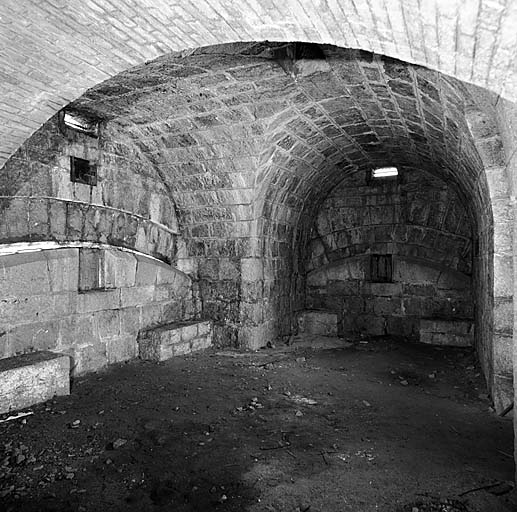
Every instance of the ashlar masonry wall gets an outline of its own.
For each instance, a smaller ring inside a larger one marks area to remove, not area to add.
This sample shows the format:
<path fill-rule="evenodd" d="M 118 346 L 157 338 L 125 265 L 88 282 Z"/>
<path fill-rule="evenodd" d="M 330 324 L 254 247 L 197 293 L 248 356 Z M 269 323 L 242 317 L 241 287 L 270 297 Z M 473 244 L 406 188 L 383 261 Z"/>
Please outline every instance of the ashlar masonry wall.
<path fill-rule="evenodd" d="M 192 284 L 187 276 L 166 264 L 144 255 L 121 251 L 115 247 L 93 248 L 89 247 L 60 248 L 0 256 L 0 358 L 13 356 L 39 350 L 48 350 L 68 354 L 72 357 L 72 372 L 76 375 L 99 369 L 109 364 L 127 360 L 137 356 L 137 338 L 140 331 L 162 324 L 195 317 Z M 99 274 L 99 268 L 91 269 L 84 264 L 91 258 L 84 258 L 82 252 L 100 258 L 102 282 L 92 283 Z"/>
<path fill-rule="evenodd" d="M 308 309 L 331 311 L 338 313 L 338 333 L 390 334 L 418 338 L 420 318 L 462 319 L 473 320 L 474 304 L 472 293 L 472 236 L 469 218 L 456 193 L 442 181 L 422 171 L 406 170 L 399 183 L 396 179 L 367 183 L 363 171 L 343 180 L 323 203 L 317 217 L 311 240 L 306 303 Z M 384 282 L 382 277 L 372 275 L 372 261 L 378 254 L 390 260 L 391 274 Z"/>
<path fill-rule="evenodd" d="M 125 140 L 123 133 L 115 124 L 102 124 L 99 138 L 94 138 L 73 130 L 60 130 L 56 115 L 39 130 L 11 157 L 0 171 L 0 243 L 5 243 L 47 240 L 63 241 L 82 240 L 131 248 L 165 261 L 174 260 L 178 228 L 174 205 L 161 179 L 129 140 Z M 70 157 L 85 159 L 97 167 L 97 184 L 91 185 L 71 181 Z"/>
<path fill-rule="evenodd" d="M 61 127 L 56 116 L 48 122 L 16 152 L 0 171 L 0 277 L 0 358 L 41 350 L 55 351 L 72 355 L 72 370 L 75 375 L 99 369 L 106 365 L 136 357 L 138 332 L 162 324 L 199 318 L 198 286 L 185 274 L 176 268 L 179 232 L 174 203 L 163 180 L 116 123 L 101 123 L 99 138 Z M 97 179 L 94 185 L 71 180 L 71 157 L 86 159 L 97 168 Z M 48 248 L 34 252 L 16 252 L 16 244 L 30 244 L 37 242 Z"/>

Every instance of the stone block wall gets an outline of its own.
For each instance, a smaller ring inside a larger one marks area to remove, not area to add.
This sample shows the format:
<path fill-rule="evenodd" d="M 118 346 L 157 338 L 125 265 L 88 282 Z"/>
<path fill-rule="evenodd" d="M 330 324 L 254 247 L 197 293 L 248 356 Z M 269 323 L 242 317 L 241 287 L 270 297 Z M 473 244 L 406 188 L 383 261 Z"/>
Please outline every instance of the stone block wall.
<path fill-rule="evenodd" d="M 492 351 L 494 399 L 498 412 L 507 407 L 515 398 L 515 379 L 514 374 L 516 366 L 515 343 L 516 302 L 514 298 L 515 290 L 516 248 L 515 244 L 516 228 L 515 192 L 517 184 L 517 158 L 515 150 L 517 146 L 517 109 L 514 103 L 499 98 L 491 100 L 494 106 L 497 131 L 485 122 L 485 130 L 483 134 L 483 154 L 487 169 L 487 175 L 490 185 L 494 216 L 494 250 L 492 256 L 494 270 L 493 287 L 494 342 Z"/>
<path fill-rule="evenodd" d="M 393 261 L 394 273 L 392 283 L 377 283 L 368 281 L 369 259 L 366 255 L 342 260 L 310 272 L 307 278 L 307 308 L 332 312 L 338 315 L 339 334 L 356 333 L 363 333 L 371 335 L 398 335 L 418 340 L 420 323 L 421 318 L 474 318 L 471 282 L 470 278 L 456 271 L 426 264 L 419 260 L 396 256 Z"/>
<path fill-rule="evenodd" d="M 178 355 L 184 355 L 208 348 L 212 345 L 212 327 L 210 321 L 191 321 L 168 324 L 151 329 L 144 330 L 140 333 L 138 341 L 140 358 L 148 360 L 159 361 L 164 361 Z"/>
<path fill-rule="evenodd" d="M 510 103 L 485 90 L 470 87 L 478 106 L 467 109 L 466 114 L 469 129 L 473 136 L 478 154 L 483 164 L 486 183 L 480 180 L 478 188 L 485 199 L 481 201 L 478 213 L 478 231 L 479 250 L 475 257 L 475 271 L 474 280 L 476 300 L 476 345 L 497 413 L 503 411 L 513 400 L 513 327 L 514 307 L 512 278 L 514 271 L 514 222 L 515 214 L 512 196 L 514 188 L 513 177 L 515 138 L 512 125 L 513 109 Z"/>
<path fill-rule="evenodd" d="M 259 307 L 248 302 L 241 307 L 241 259 L 257 256 L 252 233 L 254 221 L 253 202 L 258 160 L 263 149 L 263 137 L 269 120 L 284 104 L 283 100 L 278 101 L 271 95 L 271 89 L 291 81 L 277 64 L 264 59 L 236 58 L 234 54 L 246 46 L 229 46 L 227 58 L 221 56 L 218 49 L 197 49 L 189 57 L 190 66 L 185 66 L 185 59 L 179 54 L 173 54 L 135 69 L 120 77 L 126 85 L 117 89 L 101 85 L 78 101 L 78 107 L 91 108 L 104 95 L 103 108 L 114 115 L 120 115 L 119 102 L 131 100 L 133 108 L 123 108 L 122 125 L 111 128 L 123 139 L 129 137 L 133 146 L 162 178 L 174 201 L 181 230 L 181 239 L 177 240 L 176 264 L 198 284 L 204 315 L 213 321 L 214 345 L 248 346 L 245 340 L 254 318 L 261 312 Z M 147 89 L 144 97 L 139 89 L 129 96 L 125 93 L 134 88 L 134 83 L 141 81 Z M 137 124 L 133 122 L 135 106 L 146 111 Z"/>
<path fill-rule="evenodd" d="M 79 290 L 80 276 L 89 269 L 80 267 L 80 250 L 92 251 L 88 248 L 64 248 L 0 256 L 0 358 L 42 350 L 48 350 L 70 355 L 72 359 L 72 372 L 76 375 L 101 368 L 109 364 L 127 360 L 137 356 L 137 336 L 140 330 L 166 323 L 194 318 L 199 313 L 196 309 L 191 280 L 184 274 L 166 264 L 146 256 L 119 250 L 113 247 L 96 249 L 103 254 L 104 280 L 100 289 Z"/>
<path fill-rule="evenodd" d="M 420 318 L 469 319 L 474 318 L 474 303 L 472 291 L 472 244 L 471 223 L 466 211 L 456 194 L 442 182 L 422 171 L 411 170 L 402 174 L 400 179 L 366 183 L 366 173 L 358 173 L 343 180 L 324 201 L 317 215 L 309 246 L 306 308 L 338 313 L 339 333 L 366 333 L 372 335 L 398 335 L 418 339 Z M 371 275 L 370 257 L 377 254 L 392 255 L 392 275 L 389 282 L 375 282 Z"/>
<path fill-rule="evenodd" d="M 101 126 L 99 139 L 67 129 L 63 134 L 56 115 L 34 134 L 8 161 L 0 171 L 0 243 L 5 243 L 47 240 L 64 241 L 88 241 L 126 247 L 154 256 L 165 261 L 172 261 L 175 255 L 178 230 L 175 207 L 161 179 L 130 142 L 110 124 Z M 97 182 L 95 186 L 70 181 L 70 156 L 88 160 L 97 166 Z"/>

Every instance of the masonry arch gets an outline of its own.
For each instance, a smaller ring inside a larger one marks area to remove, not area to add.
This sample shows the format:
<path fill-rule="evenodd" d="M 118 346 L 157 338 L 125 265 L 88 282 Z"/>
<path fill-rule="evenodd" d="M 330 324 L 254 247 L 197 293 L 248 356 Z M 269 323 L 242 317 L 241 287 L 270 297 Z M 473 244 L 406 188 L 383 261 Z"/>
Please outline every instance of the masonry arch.
<path fill-rule="evenodd" d="M 298 0 L 290 4 L 245 2 L 230 7 L 221 1 L 201 2 L 197 9 L 185 0 L 168 6 L 158 2 L 106 3 L 101 1 L 86 4 L 77 0 L 65 3 L 53 2 L 46 4 L 11 0 L 2 4 L 1 11 L 4 54 L 2 61 L 2 95 L 5 99 L 0 114 L 1 138 L 0 157 L 3 162 L 20 146 L 23 141 L 58 110 L 96 84 L 130 68 L 174 51 L 239 41 L 305 41 L 361 49 L 389 56 L 437 70 L 494 91 L 509 99 L 517 98 L 514 48 L 517 42 L 514 26 L 517 10 L 514 2 L 487 3 L 435 0 L 416 5 L 405 0 L 385 4 L 373 1 L 361 4 L 332 2 L 315 3 L 308 0 Z"/>
<path fill-rule="evenodd" d="M 310 220 L 326 195 L 347 175 L 386 163 L 386 155 L 409 173 L 413 168 L 437 175 L 454 185 L 479 234 L 480 257 L 487 261 L 483 282 L 490 284 L 483 292 L 481 322 L 489 331 L 493 323 L 489 300 L 493 300 L 492 264 L 497 277 L 513 270 L 508 250 L 512 243 L 507 236 L 510 217 L 500 225 L 496 253 L 492 253 L 492 199 L 498 200 L 498 212 L 508 211 L 508 189 L 499 185 L 506 169 L 500 157 L 500 137 L 491 111 L 478 108 L 482 93 L 434 70 L 448 67 L 444 63 L 421 61 L 429 67 L 423 68 L 361 50 L 278 43 L 244 43 L 169 54 L 131 69 L 95 86 L 71 105 L 104 117 L 113 131 L 114 143 L 128 147 L 128 167 L 137 175 L 153 176 L 171 206 L 162 210 L 169 219 L 174 243 L 163 248 L 182 270 L 199 277 L 204 312 L 218 319 L 220 339 L 230 339 L 233 344 L 256 348 L 265 338 L 290 334 L 293 320 L 289 314 L 276 321 L 281 302 L 289 303 L 287 311 L 295 311 L 303 286 L 302 279 L 292 279 L 286 260 L 302 263 L 301 255 L 292 249 L 306 247 Z M 11 176 L 4 182 L 9 205 L 23 180 L 11 180 L 19 167 L 29 168 L 21 158 L 35 142 L 36 149 L 53 142 L 38 132 L 2 170 Z M 496 83 L 473 76 L 479 61 L 457 60 L 461 72 L 450 73 L 501 92 L 501 86 L 511 84 L 511 76 Z M 501 324 L 498 357 L 511 362 L 508 314 Z M 511 295 L 505 287 L 496 297 L 502 313 L 511 309 Z M 155 216 L 152 193 L 147 198 L 144 218 Z M 509 383 L 508 363 L 501 382 Z M 486 361 L 494 357 L 494 350 L 488 347 Z M 172 220 L 177 209 L 181 228 Z M 487 179 L 484 169 L 490 169 L 492 178 Z"/>
<path fill-rule="evenodd" d="M 512 220 L 508 182 L 502 160 L 502 150 L 494 113 L 479 108 L 480 91 L 467 88 L 464 84 L 435 72 L 382 57 L 360 54 L 340 60 L 339 51 L 326 57 L 330 69 L 297 77 L 299 103 L 278 115 L 268 131 L 270 145 L 263 155 L 257 176 L 256 208 L 258 245 L 261 249 L 261 265 L 266 293 L 261 299 L 268 311 L 267 322 L 253 326 L 255 335 L 261 338 L 265 333 L 290 334 L 294 328 L 296 311 L 305 308 L 306 253 L 317 212 L 331 191 L 352 176 L 360 177 L 357 183 L 364 183 L 364 177 L 372 168 L 395 164 L 407 175 L 423 172 L 435 177 L 451 188 L 458 208 L 452 215 L 460 218 L 459 225 L 471 223 L 472 233 L 448 232 L 450 236 L 459 236 L 448 250 L 448 257 L 457 257 L 453 267 L 460 261 L 473 260 L 473 268 L 462 270 L 473 275 L 477 346 L 497 409 L 502 410 L 513 400 L 511 352 L 512 295 L 506 293 L 509 275 L 513 275 L 511 230 Z M 444 239 L 433 235 L 426 251 L 432 250 L 433 243 L 444 244 Z M 244 339 L 253 347 L 253 331 L 247 330 Z M 392 232 L 385 242 L 395 243 Z M 371 245 L 382 241 L 372 238 Z M 495 100 L 485 98 L 489 105 Z"/>

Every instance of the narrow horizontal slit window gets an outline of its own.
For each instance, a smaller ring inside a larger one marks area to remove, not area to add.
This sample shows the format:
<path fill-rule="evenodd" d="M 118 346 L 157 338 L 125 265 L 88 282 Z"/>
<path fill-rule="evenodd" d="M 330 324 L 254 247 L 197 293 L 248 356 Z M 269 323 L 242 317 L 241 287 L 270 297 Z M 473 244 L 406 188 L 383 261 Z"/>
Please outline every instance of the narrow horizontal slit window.
<path fill-rule="evenodd" d="M 372 171 L 372 178 L 374 179 L 391 178 L 396 177 L 399 175 L 398 170 L 396 167 L 382 167 L 384 168 L 380 168 L 374 169 Z"/>
<path fill-rule="evenodd" d="M 64 127 L 77 131 L 78 131 L 93 137 L 98 137 L 98 132 L 99 120 L 89 116 L 83 115 L 73 112 L 66 111 L 62 111 L 60 119 Z"/>

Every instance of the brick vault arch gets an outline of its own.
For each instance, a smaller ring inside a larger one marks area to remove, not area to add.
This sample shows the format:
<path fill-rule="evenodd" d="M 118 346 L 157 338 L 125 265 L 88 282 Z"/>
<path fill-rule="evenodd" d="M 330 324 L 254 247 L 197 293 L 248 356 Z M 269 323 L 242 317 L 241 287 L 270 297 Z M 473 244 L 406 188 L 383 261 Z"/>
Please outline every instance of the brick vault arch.
<path fill-rule="evenodd" d="M 138 64 L 174 51 L 236 41 L 307 41 L 361 49 L 389 56 L 428 67 L 489 89 L 509 99 L 517 98 L 517 76 L 515 62 L 517 4 L 509 0 L 498 3 L 454 0 L 431 0 L 417 4 L 406 0 L 357 2 L 350 0 L 346 2 L 297 0 L 290 3 L 245 1 L 236 3 L 203 0 L 194 7 L 191 2 L 181 0 L 172 4 L 157 1 L 93 0 L 89 2 L 55 0 L 43 3 L 30 0 L 6 0 L 0 8 L 0 34 L 2 45 L 0 93 L 3 99 L 0 110 L 0 163 L 4 162 L 28 136 L 57 111 L 92 86 Z"/>

